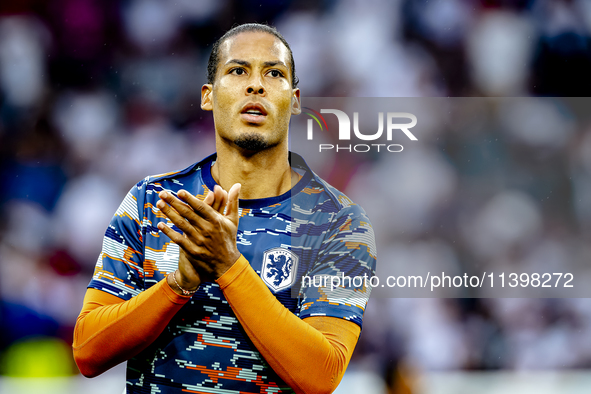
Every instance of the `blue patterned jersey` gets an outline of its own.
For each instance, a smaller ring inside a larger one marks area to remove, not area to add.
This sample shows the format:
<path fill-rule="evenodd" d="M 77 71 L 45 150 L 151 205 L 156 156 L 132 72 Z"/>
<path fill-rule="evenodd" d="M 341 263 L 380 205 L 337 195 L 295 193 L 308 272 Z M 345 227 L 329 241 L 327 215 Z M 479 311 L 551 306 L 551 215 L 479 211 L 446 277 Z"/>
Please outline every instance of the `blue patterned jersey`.
<path fill-rule="evenodd" d="M 370 291 L 367 281 L 352 281 L 334 289 L 322 278 L 371 276 L 375 273 L 376 251 L 372 227 L 363 209 L 314 174 L 299 155 L 290 153 L 291 167 L 302 174 L 302 178 L 292 190 L 280 196 L 253 200 L 239 200 L 240 216 L 237 238 L 238 249 L 281 303 L 298 317 L 325 316 L 347 319 L 360 325 Z M 202 283 L 198 291 L 170 322 L 162 334 L 146 349 L 127 363 L 127 393 L 156 393 L 179 392 L 228 394 L 247 393 L 289 393 L 293 392 L 268 365 L 248 337 L 216 283 Z M 116 212 L 106 232 L 101 252 L 89 287 L 101 290 L 127 300 L 157 283 L 178 268 L 179 247 L 156 227 L 162 221 L 180 232 L 156 206 L 159 191 L 165 190 L 175 195 L 182 188 L 203 199 L 216 183 L 211 174 L 211 166 L 217 158 L 215 154 L 181 171 L 147 178 L 131 189 Z"/>

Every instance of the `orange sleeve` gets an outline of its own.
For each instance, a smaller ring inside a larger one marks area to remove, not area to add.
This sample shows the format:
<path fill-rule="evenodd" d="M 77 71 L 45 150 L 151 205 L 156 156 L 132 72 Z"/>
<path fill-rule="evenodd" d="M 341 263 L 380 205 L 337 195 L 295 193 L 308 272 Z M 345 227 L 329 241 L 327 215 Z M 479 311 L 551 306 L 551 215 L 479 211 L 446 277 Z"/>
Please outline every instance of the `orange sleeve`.
<path fill-rule="evenodd" d="M 191 298 L 176 294 L 167 283 L 166 278 L 157 284 L 127 301 L 100 290 L 89 288 L 85 296 L 82 310 L 77 320 L 74 332 L 73 348 L 74 358 L 82 374 L 87 377 L 94 377 L 104 372 L 114 366 L 138 354 L 152 343 L 161 333 L 175 314 Z"/>
<path fill-rule="evenodd" d="M 252 268 L 247 260 L 242 255 L 237 262 L 225 273 L 217 281 L 232 309 L 248 335 L 268 363 L 278 375 L 298 393 L 331 393 L 336 389 L 348 364 L 360 333 L 360 327 L 355 323 L 338 318 L 326 317 L 310 317 L 303 320 L 299 318 L 282 305 L 271 292 Z"/>

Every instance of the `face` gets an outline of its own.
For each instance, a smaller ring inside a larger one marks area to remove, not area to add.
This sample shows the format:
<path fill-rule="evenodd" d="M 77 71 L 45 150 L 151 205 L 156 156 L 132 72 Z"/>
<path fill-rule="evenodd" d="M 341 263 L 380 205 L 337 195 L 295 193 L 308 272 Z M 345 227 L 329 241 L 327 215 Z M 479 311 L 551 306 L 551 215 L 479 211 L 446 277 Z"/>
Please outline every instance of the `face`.
<path fill-rule="evenodd" d="M 244 32 L 225 40 L 220 47 L 220 53 L 217 74 L 213 85 L 206 84 L 202 88 L 202 109 L 213 111 L 215 126 L 218 137 L 235 144 L 243 149 L 256 151 L 287 142 L 288 127 L 291 114 L 300 114 L 300 90 L 291 88 L 291 75 L 288 50 L 282 42 L 271 34 L 263 32 Z"/>

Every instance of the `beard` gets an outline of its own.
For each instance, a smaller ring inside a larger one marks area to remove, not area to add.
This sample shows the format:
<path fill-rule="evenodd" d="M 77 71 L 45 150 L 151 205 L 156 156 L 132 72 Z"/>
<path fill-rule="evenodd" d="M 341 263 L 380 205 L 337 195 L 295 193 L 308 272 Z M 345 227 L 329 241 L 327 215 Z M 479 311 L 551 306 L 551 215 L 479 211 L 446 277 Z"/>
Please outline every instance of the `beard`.
<path fill-rule="evenodd" d="M 240 136 L 233 141 L 240 148 L 248 151 L 259 152 L 272 146 L 266 141 L 264 137 L 259 134 L 255 133 L 247 133 Z"/>

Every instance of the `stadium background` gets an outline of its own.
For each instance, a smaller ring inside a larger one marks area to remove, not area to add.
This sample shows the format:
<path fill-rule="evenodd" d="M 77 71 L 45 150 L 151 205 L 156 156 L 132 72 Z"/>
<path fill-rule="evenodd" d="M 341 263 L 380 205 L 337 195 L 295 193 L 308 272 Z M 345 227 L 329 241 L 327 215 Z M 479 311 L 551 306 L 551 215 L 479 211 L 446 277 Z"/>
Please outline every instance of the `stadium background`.
<path fill-rule="evenodd" d="M 361 188 L 396 175 L 399 168 L 413 168 L 406 183 L 387 182 L 377 188 L 395 197 L 387 231 L 378 232 L 379 264 L 395 261 L 482 259 L 488 261 L 519 262 L 544 259 L 558 265 L 569 258 L 589 262 L 591 219 L 591 125 L 588 118 L 557 111 L 539 96 L 588 96 L 591 89 L 591 2 L 583 0 L 495 1 L 440 0 L 274 1 L 189 0 L 169 1 L 27 0 L 0 3 L 0 387 L 2 393 L 106 393 L 122 391 L 124 368 L 119 367 L 92 381 L 78 375 L 70 351 L 73 326 L 109 220 L 129 187 L 146 175 L 182 168 L 214 151 L 212 116 L 198 109 L 210 44 L 233 24 L 254 21 L 275 24 L 291 44 L 304 97 L 533 97 L 517 116 L 541 119 L 525 130 L 501 119 L 473 116 L 453 130 L 434 131 L 449 153 L 428 149 L 392 159 L 377 155 L 319 170 L 327 180 L 355 198 Z M 587 392 L 591 384 L 591 301 L 587 299 L 416 299 L 373 299 L 367 311 L 361 339 L 338 393 L 572 393 Z M 493 168 L 479 159 L 492 153 L 499 159 Z M 478 142 L 484 139 L 499 141 L 484 148 Z M 456 193 L 459 186 L 471 194 Z M 485 246 L 492 237 L 495 248 Z"/>

